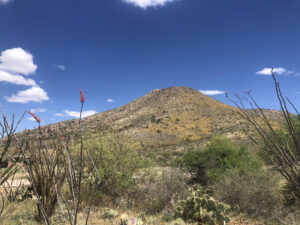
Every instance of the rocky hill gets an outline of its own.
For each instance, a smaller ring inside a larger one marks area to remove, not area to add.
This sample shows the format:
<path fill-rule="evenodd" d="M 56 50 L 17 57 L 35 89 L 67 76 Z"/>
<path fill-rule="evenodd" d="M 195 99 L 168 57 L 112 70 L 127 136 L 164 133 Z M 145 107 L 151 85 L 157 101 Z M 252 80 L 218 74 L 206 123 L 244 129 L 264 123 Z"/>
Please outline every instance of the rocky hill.
<path fill-rule="evenodd" d="M 205 95 L 189 87 L 171 87 L 155 90 L 138 99 L 118 108 L 93 115 L 83 120 L 83 127 L 84 133 L 93 134 L 99 130 L 112 129 L 117 132 L 125 135 L 132 140 L 139 142 L 143 146 L 168 146 L 198 142 L 202 142 L 216 135 L 223 135 L 238 140 L 246 141 L 247 138 L 243 131 L 243 126 L 248 128 L 250 132 L 254 130 L 237 114 L 238 109 L 223 103 Z M 59 129 L 64 133 L 68 135 L 79 129 L 77 120 L 69 120 L 51 125 L 53 130 Z M 273 123 L 277 123 L 280 119 L 280 112 L 275 110 L 264 110 Z M 36 132 L 32 131 L 32 135 Z"/>

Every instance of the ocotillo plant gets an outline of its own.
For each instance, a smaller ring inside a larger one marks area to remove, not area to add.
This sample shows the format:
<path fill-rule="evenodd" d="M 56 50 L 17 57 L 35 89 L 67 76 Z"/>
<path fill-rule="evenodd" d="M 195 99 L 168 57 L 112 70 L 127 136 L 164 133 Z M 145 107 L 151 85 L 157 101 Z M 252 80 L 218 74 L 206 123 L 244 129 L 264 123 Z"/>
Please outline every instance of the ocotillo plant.
<path fill-rule="evenodd" d="M 279 83 L 276 79 L 272 68 L 272 73 L 277 99 L 279 103 L 282 115 L 282 121 L 286 128 L 283 132 L 276 130 L 262 108 L 258 105 L 256 101 L 249 91 L 243 98 L 235 94 L 237 101 L 227 97 L 239 110 L 240 116 L 252 126 L 256 131 L 264 146 L 262 148 L 257 137 L 249 136 L 255 144 L 259 146 L 263 154 L 273 166 L 277 170 L 281 173 L 281 175 L 285 178 L 290 189 L 299 201 L 300 197 L 300 143 L 299 139 L 300 135 L 299 131 L 300 115 L 292 102 L 288 98 L 283 96 Z M 288 103 L 296 113 L 296 115 L 291 113 L 288 108 Z M 245 129 L 246 133 L 247 129 Z"/>
<path fill-rule="evenodd" d="M 0 121 L 0 136 L 1 140 L 0 147 L 0 167 L 2 168 L 0 172 L 0 185 L 2 185 L 13 175 L 14 175 L 19 166 L 15 166 L 17 165 L 18 158 L 20 157 L 21 153 L 17 148 L 12 148 L 12 144 L 14 137 L 14 135 L 25 113 L 21 116 L 19 120 L 15 121 L 15 119 L 14 115 L 13 115 L 11 124 L 9 123 L 6 115 L 3 108 L 2 107 L 0 103 L 0 108 L 2 115 L 2 121 Z M 3 195 L 0 191 L 1 202 L 0 205 L 0 223 L 1 221 L 1 216 L 4 209 L 5 204 L 5 200 Z"/>
<path fill-rule="evenodd" d="M 85 224 L 88 224 L 89 217 L 92 203 L 93 203 L 95 190 L 94 190 L 97 186 L 99 178 L 98 171 L 95 165 L 94 161 L 89 153 L 88 149 L 84 148 L 82 129 L 82 114 L 85 101 L 84 95 L 81 89 L 79 89 L 81 106 L 79 121 L 78 120 L 79 128 L 79 134 L 80 148 L 79 157 L 77 158 L 72 155 L 69 147 L 63 139 L 61 139 L 61 144 L 63 147 L 63 157 L 65 168 L 67 172 L 66 175 L 68 186 L 69 191 L 71 194 L 71 201 L 67 201 L 66 197 L 65 197 L 60 189 L 57 190 L 58 195 L 63 202 L 67 209 L 67 213 L 66 217 L 68 222 L 72 225 L 76 225 L 78 222 L 78 215 L 82 201 L 82 188 L 81 188 L 84 175 L 84 171 L 85 163 L 90 163 L 95 170 L 95 173 L 91 175 L 95 177 L 95 181 L 91 187 L 91 193 L 92 193 L 85 220 Z M 86 155 L 89 160 L 88 162 L 84 161 Z M 65 215 L 63 211 L 61 212 Z"/>
<path fill-rule="evenodd" d="M 44 220 L 45 224 L 49 225 L 51 216 L 54 212 L 55 208 L 58 202 L 63 216 L 63 222 L 73 225 L 78 224 L 78 215 L 82 201 L 82 190 L 81 186 L 83 181 L 84 173 L 84 168 L 87 163 L 91 163 L 96 172 L 91 175 L 95 177 L 95 181 L 91 187 L 91 194 L 96 187 L 100 176 L 93 160 L 87 149 L 84 149 L 82 129 L 82 115 L 85 99 L 84 94 L 80 88 L 80 98 L 81 106 L 79 122 L 79 132 L 80 150 L 79 157 L 72 155 L 69 148 L 68 143 L 64 140 L 63 135 L 55 131 L 51 131 L 46 140 L 43 134 L 43 129 L 40 124 L 42 120 L 32 112 L 27 111 L 34 119 L 38 125 L 38 138 L 28 137 L 25 148 L 20 139 L 20 135 L 15 135 L 16 128 L 13 124 L 9 125 L 6 117 L 1 106 L 1 109 L 3 114 L 4 122 L 0 124 L 3 132 L 2 138 L 5 136 L 4 152 L 1 152 L 0 156 L 7 156 L 10 144 L 13 139 L 16 141 L 19 151 L 19 155 L 23 156 L 25 168 L 35 196 L 37 197 L 38 215 L 39 221 Z M 65 179 L 66 177 L 71 197 L 71 202 L 64 195 L 61 189 Z M 0 184 L 6 181 L 13 172 L 9 168 L 0 179 Z M 94 197 L 92 193 L 86 216 L 85 224 L 88 224 L 89 216 Z M 89 161 L 85 162 L 84 154 L 86 154 Z M 0 206 L 0 215 L 4 208 Z M 47 130 L 52 129 L 48 125 Z M 1 157 L 0 162 L 5 160 Z M 20 121 L 16 122 L 18 126 Z M 13 156 L 9 155 L 12 159 Z M 64 208 L 66 208 L 66 214 Z"/>
<path fill-rule="evenodd" d="M 42 129 L 40 125 L 40 118 L 33 113 L 29 112 L 33 117 L 39 125 L 38 128 L 39 133 L 37 141 L 33 138 L 27 141 L 27 146 L 26 151 L 30 158 L 29 163 L 26 168 L 31 171 L 33 176 L 32 185 L 34 184 L 36 189 L 36 193 L 39 197 L 41 202 L 42 209 L 38 204 L 39 220 L 43 220 L 43 210 L 49 223 L 49 219 L 53 214 L 58 200 L 57 193 L 57 189 L 60 189 L 65 179 L 66 175 L 66 171 L 61 159 L 63 156 L 63 146 L 59 142 L 56 136 L 54 135 L 51 136 L 50 140 L 45 141 L 42 133 Z M 51 150 L 48 146 L 49 143 L 52 147 Z"/>

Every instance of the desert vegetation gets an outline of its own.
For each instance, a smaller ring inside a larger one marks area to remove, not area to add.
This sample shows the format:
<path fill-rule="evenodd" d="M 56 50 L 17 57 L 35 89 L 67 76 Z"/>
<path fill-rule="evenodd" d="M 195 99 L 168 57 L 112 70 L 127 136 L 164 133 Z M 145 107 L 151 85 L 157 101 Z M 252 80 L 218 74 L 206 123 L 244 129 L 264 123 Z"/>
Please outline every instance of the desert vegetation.
<path fill-rule="evenodd" d="M 244 122 L 246 132 L 251 125 L 256 131 L 256 135 L 248 134 L 257 148 L 249 148 L 247 144 L 234 141 L 217 133 L 209 139 L 205 145 L 188 145 L 180 151 L 168 152 L 159 155 L 151 148 L 145 148 L 145 143 L 134 141 L 112 128 L 99 129 L 92 133 L 86 132 L 85 121 L 80 117 L 72 134 L 66 134 L 64 129 L 50 126 L 40 127 L 40 118 L 33 113 L 29 112 L 36 122 L 37 128 L 34 135 L 28 131 L 16 133 L 17 128 L 22 119 L 9 118 L 2 109 L 1 133 L 0 178 L 1 191 L 0 220 L 1 224 L 114 224 L 118 225 L 141 224 L 252 224 L 299 224 L 300 201 L 300 148 L 299 144 L 300 126 L 300 116 L 292 103 L 282 95 L 279 85 L 273 74 L 277 96 L 281 106 L 282 119 L 280 126 L 274 125 L 255 101 L 251 94 L 247 93 L 248 99 L 236 96 L 236 100 L 231 100 L 236 107 L 239 114 Z M 159 118 L 151 116 L 151 129 L 165 126 Z M 79 98 L 82 112 L 86 98 L 80 89 Z M 288 103 L 296 111 L 296 115 L 288 111 Z M 245 105 L 245 101 L 250 104 L 251 110 Z M 180 117 L 174 121 L 179 124 Z"/>

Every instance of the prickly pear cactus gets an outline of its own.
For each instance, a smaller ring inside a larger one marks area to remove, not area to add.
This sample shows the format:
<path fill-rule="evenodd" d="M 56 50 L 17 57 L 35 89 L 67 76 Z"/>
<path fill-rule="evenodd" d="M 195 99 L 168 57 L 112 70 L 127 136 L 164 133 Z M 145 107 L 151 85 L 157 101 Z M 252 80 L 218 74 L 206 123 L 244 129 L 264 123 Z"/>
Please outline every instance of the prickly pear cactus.
<path fill-rule="evenodd" d="M 217 224 L 222 225 L 229 223 L 230 219 L 228 215 L 229 206 L 225 204 L 219 202 L 212 197 L 207 194 L 200 186 L 196 185 L 190 190 L 190 194 L 187 200 L 181 201 L 177 207 L 176 210 L 177 215 L 185 220 L 189 220 L 198 222 L 198 224 L 215 225 Z"/>

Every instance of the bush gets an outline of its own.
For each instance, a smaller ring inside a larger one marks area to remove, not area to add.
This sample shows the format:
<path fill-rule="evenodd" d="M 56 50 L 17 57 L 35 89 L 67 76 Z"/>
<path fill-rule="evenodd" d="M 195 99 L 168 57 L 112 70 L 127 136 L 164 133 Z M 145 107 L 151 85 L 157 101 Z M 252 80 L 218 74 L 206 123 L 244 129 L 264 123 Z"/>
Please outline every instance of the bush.
<path fill-rule="evenodd" d="M 263 217 L 271 221 L 271 218 L 276 216 L 277 211 L 281 204 L 280 194 L 279 179 L 272 173 L 262 169 L 255 171 L 243 171 L 234 169 L 236 170 L 228 170 L 213 186 L 214 195 L 218 200 L 223 201 L 233 206 L 238 206 L 239 210 L 247 214 L 256 218 Z"/>
<path fill-rule="evenodd" d="M 160 212 L 164 210 L 166 211 L 174 206 L 177 200 L 187 196 L 187 184 L 188 176 L 184 173 L 178 169 L 167 167 L 154 167 L 156 168 L 143 169 L 136 174 L 138 186 L 138 190 L 134 194 L 134 206 L 139 209 L 144 211 L 149 214 L 154 214 Z"/>
<path fill-rule="evenodd" d="M 133 177 L 135 171 L 140 168 L 147 167 L 150 163 L 135 150 L 133 150 L 133 145 L 123 138 L 112 133 L 106 132 L 89 137 L 84 141 L 84 145 L 89 152 L 90 156 L 94 161 L 98 171 L 99 179 L 97 186 L 94 202 L 94 204 L 104 203 L 107 199 L 109 201 L 118 199 L 118 197 L 125 195 L 129 189 L 133 189 L 135 186 L 135 181 Z M 91 176 L 94 172 L 94 166 L 90 162 L 86 169 L 84 182 L 86 189 L 95 182 L 95 176 Z M 86 193 L 86 199 L 89 199 L 90 193 Z M 89 162 L 89 159 L 85 160 Z"/>
<path fill-rule="evenodd" d="M 193 182 L 198 183 L 205 185 L 215 182 L 218 178 L 228 170 L 232 169 L 245 170 L 255 170 L 263 166 L 263 162 L 255 156 L 250 153 L 245 146 L 240 147 L 234 143 L 229 139 L 222 137 L 214 137 L 211 141 L 206 147 L 203 151 L 199 150 L 191 150 L 184 154 L 182 159 L 177 161 L 177 165 L 178 165 L 192 174 L 192 178 Z"/>
<path fill-rule="evenodd" d="M 283 197 L 284 205 L 288 208 L 298 210 L 300 210 L 300 202 L 298 197 L 299 195 L 299 190 L 294 188 L 296 187 L 295 186 L 290 184 L 289 182 L 285 181 L 282 186 L 281 189 L 281 193 Z"/>
<path fill-rule="evenodd" d="M 118 212 L 112 209 L 107 208 L 103 210 L 105 211 L 103 212 L 101 217 L 104 219 L 110 219 L 114 218 L 118 216 Z"/>

